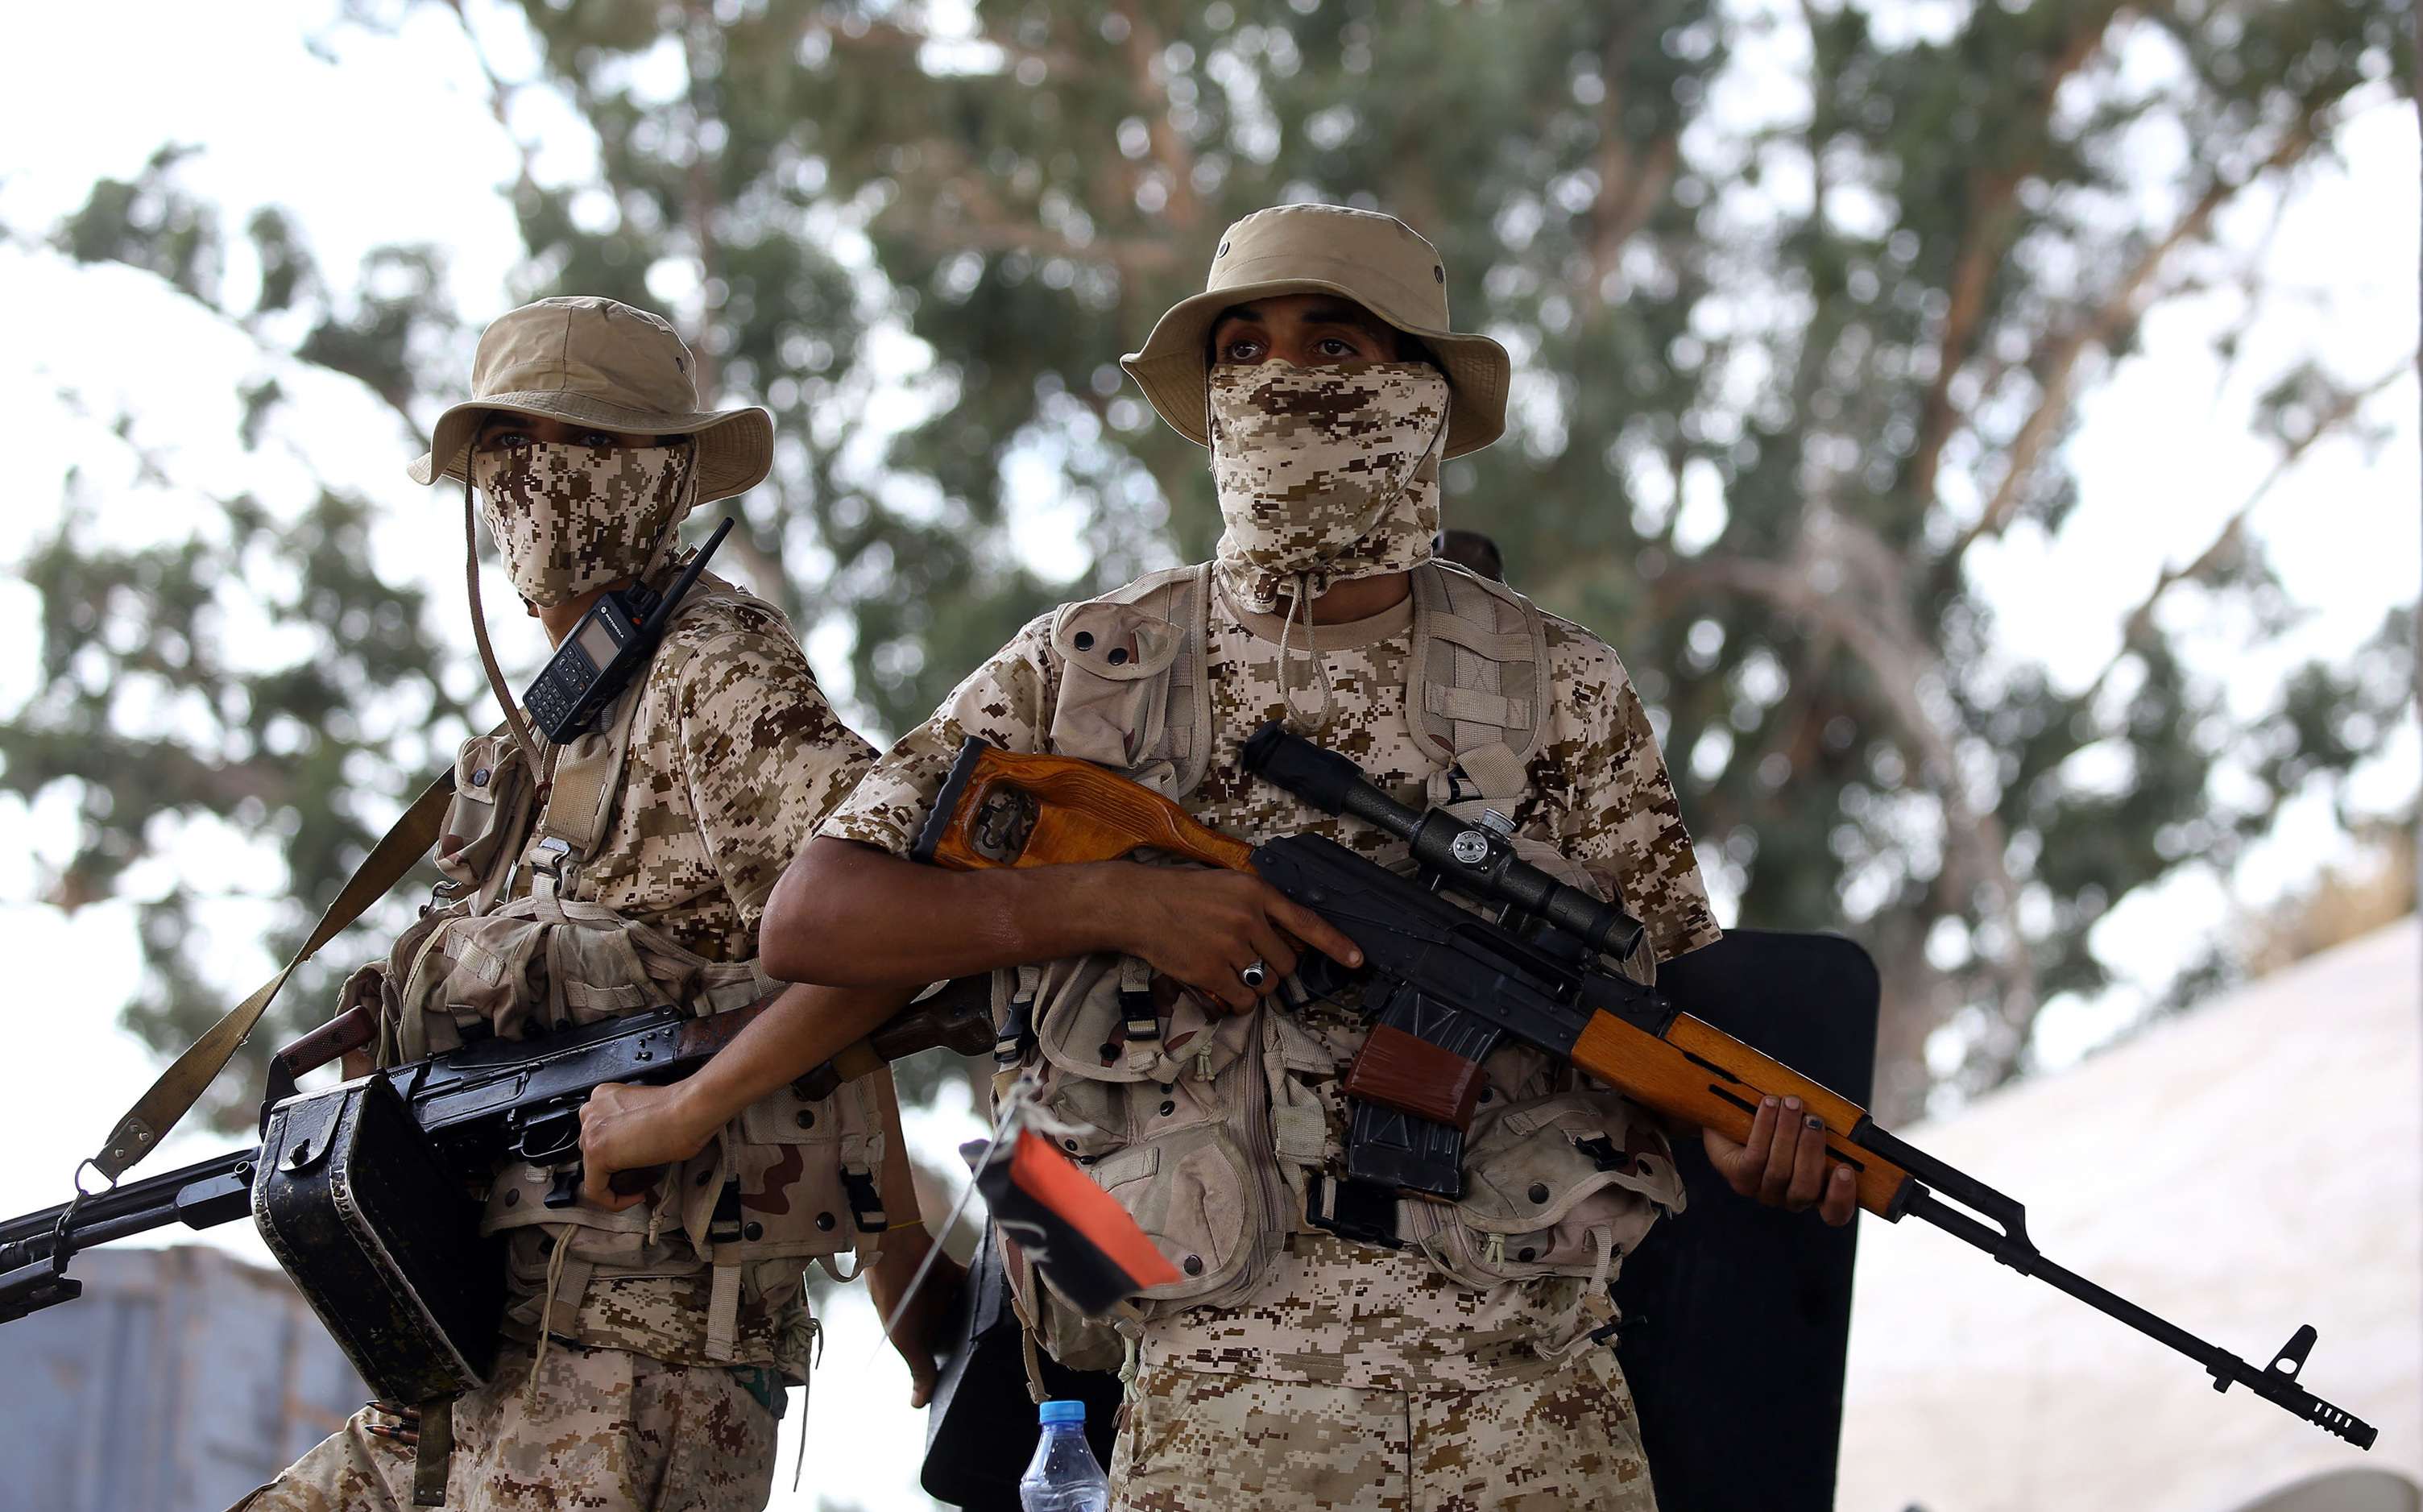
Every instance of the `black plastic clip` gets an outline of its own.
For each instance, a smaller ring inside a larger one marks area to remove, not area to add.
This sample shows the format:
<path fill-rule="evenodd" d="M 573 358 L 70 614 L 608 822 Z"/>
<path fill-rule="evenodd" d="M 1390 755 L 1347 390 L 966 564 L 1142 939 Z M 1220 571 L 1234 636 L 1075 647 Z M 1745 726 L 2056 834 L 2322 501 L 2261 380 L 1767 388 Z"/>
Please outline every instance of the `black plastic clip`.
<path fill-rule="evenodd" d="M 1350 1240 L 1393 1250 L 1406 1248 L 1398 1231 L 1398 1197 L 1393 1189 L 1354 1180 L 1338 1181 L 1321 1175 L 1309 1175 L 1307 1186 L 1307 1218 L 1313 1226 Z"/>
<path fill-rule="evenodd" d="M 708 1231 L 710 1240 L 717 1243 L 737 1242 L 745 1237 L 739 1182 L 734 1180 L 726 1182 L 719 1191 L 717 1202 L 710 1214 Z"/>
<path fill-rule="evenodd" d="M 997 1031 L 992 1054 L 997 1065 L 1006 1069 L 1021 1065 L 1033 1041 L 1032 1025 L 1034 1003 L 1032 998 L 1014 998 L 1009 1002 L 1006 1021 Z"/>
<path fill-rule="evenodd" d="M 1127 1042 L 1131 1043 L 1156 1043 L 1161 1039 L 1160 1021 L 1154 1008 L 1152 992 L 1148 989 L 1132 991 L 1122 990 L 1118 995 Z"/>
<path fill-rule="evenodd" d="M 843 1169 L 840 1177 L 858 1230 L 863 1233 L 882 1233 L 888 1228 L 888 1219 L 875 1178 L 870 1171 Z"/>

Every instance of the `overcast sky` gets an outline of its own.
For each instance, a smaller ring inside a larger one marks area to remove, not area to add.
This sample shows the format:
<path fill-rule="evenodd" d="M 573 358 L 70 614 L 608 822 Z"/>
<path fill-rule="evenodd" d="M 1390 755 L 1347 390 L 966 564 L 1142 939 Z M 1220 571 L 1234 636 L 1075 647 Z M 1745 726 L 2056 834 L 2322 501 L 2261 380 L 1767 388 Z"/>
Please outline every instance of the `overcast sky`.
<path fill-rule="evenodd" d="M 460 590 L 454 516 L 401 474 L 415 447 L 390 414 L 346 381 L 306 384 L 261 455 L 233 450 L 236 382 L 262 369 L 261 352 L 146 276 L 117 267 L 77 269 L 26 241 L 81 201 L 96 175 L 131 177 L 163 142 L 200 145 L 184 177 L 237 227 L 257 204 L 293 208 L 320 263 L 341 283 L 371 247 L 428 240 L 448 248 L 455 301 L 475 322 L 506 308 L 517 241 L 497 187 L 515 170 L 514 143 L 490 115 L 469 48 L 443 8 L 423 7 L 393 39 L 332 27 L 324 0 L 261 0 L 241 7 L 87 0 L 75 6 L 17 7 L 0 72 L 0 221 L 19 238 L 0 249 L 0 397 L 20 436 L 17 505 L 0 519 L 0 556 L 13 559 L 56 518 L 68 469 L 80 469 L 102 538 L 149 539 L 179 495 L 145 486 L 108 424 L 122 409 L 186 486 L 255 488 L 275 507 L 301 507 L 316 475 L 357 489 L 388 510 L 376 548 L 390 570 L 423 580 L 441 607 Z M 2006 645 L 2080 686 L 2114 654 L 2120 616 L 2169 565 L 2193 557 L 2271 466 L 2245 424 L 2255 393 L 2297 353 L 2312 349 L 2346 382 L 2367 383 L 2406 358 L 2416 335 L 2417 149 L 2413 113 L 2385 105 L 2351 124 L 2330 167 L 2287 208 L 2267 257 L 2279 291 L 2247 332 L 2237 368 L 2221 370 L 2210 339 L 2236 309 L 2228 293 L 2168 304 L 2147 324 L 2141 351 L 2087 397 L 2068 451 L 2082 487 L 2079 506 L 2055 536 L 2027 527 L 1973 557 Z M 0 1211 L 56 1200 L 69 1169 L 149 1078 L 153 1063 L 113 1020 L 136 981 L 131 908 L 113 902 L 67 918 L 35 902 L 39 857 L 65 855 L 72 813 L 0 799 L 0 945 L 27 992 L 10 1016 L 19 1035 L 0 1098 Z M 2281 646 L 2247 657 L 2221 625 L 2199 653 L 2247 712 L 2270 700 L 2285 669 L 2308 656 L 2341 657 L 2415 591 L 2422 550 L 2414 379 L 2409 371 L 2368 407 L 2383 440 L 2326 442 L 2259 504 L 2252 524 L 2307 617 Z M 2259 902 L 2347 853 L 2323 805 L 2306 804 L 2229 883 L 2193 874 L 2116 909 L 2096 942 L 2135 982 L 2100 1002 L 2049 1010 L 2046 1046 L 2055 1060 L 2076 1056 L 2124 1018 L 2240 901 Z M 909 1479 L 905 1377 L 886 1363 L 857 1378 L 873 1330 L 854 1300 L 837 1313 L 816 1398 L 810 1490 L 892 1505 Z M 202 828 L 149 877 L 276 889 L 276 856 Z M 592 157 L 583 128 L 561 104 L 527 91 L 511 123 L 550 181 L 581 178 Z M 13 580 L 0 583 L 0 706 L 12 706 L 30 687 L 33 595 Z M 2358 804 L 2386 810 L 2413 794 L 2423 763 L 2411 727 L 2391 758 L 2363 774 Z M 515 22 L 473 3 L 493 60 L 510 75 L 530 66 Z M 261 964 L 249 940 L 260 915 L 237 906 L 219 915 L 230 979 Z M 973 1127 L 964 1108 L 928 1119 L 921 1142 L 941 1157 Z M 499 618 L 499 651 L 510 668 L 535 664 L 535 630 Z M 2271 222 L 2253 206 L 2225 224 L 2225 235 L 2251 247 Z M 163 1158 L 196 1158 L 213 1143 L 186 1139 Z M 832 641 L 820 636 L 810 648 L 831 676 Z"/>

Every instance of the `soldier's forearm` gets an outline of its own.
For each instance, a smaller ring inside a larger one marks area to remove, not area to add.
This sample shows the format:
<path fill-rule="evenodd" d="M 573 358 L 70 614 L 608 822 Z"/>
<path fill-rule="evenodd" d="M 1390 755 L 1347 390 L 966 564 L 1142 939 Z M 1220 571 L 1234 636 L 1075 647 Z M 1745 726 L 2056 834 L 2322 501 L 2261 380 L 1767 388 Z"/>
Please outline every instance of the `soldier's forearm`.
<path fill-rule="evenodd" d="M 794 984 L 698 1072 L 675 1085 L 673 1115 L 680 1125 L 704 1138 L 744 1109 L 858 1042 L 905 1006 L 912 992 L 897 989 L 868 991 Z"/>
<path fill-rule="evenodd" d="M 1130 949 L 1130 911 L 1120 904 L 1122 883 L 1147 868 L 1123 862 L 970 872 L 919 866 L 854 842 L 819 837 L 796 858 L 770 898 L 761 933 L 762 960 L 776 978 L 862 989 L 904 987 L 1103 949 Z"/>

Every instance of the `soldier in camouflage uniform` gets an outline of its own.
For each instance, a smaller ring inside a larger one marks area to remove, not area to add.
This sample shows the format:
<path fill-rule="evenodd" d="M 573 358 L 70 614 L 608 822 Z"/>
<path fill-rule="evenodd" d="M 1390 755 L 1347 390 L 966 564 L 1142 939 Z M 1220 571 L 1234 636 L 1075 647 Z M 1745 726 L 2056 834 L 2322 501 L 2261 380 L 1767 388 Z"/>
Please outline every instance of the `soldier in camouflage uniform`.
<path fill-rule="evenodd" d="M 452 898 L 347 985 L 346 999 L 378 1009 L 385 1061 L 450 1048 L 473 1028 L 515 1038 L 673 1001 L 701 1013 L 738 1006 L 772 986 L 753 959 L 765 899 L 790 859 L 866 767 L 873 752 L 835 717 L 779 611 L 709 574 L 699 580 L 648 668 L 599 731 L 560 748 L 531 732 L 481 645 L 510 728 L 466 743 L 437 861 Z M 889 1083 L 850 1086 L 825 1103 L 752 1106 L 673 1155 L 689 1157 L 631 1213 L 546 1201 L 553 1173 L 508 1162 L 488 1198 L 489 1229 L 505 1234 L 511 1282 L 503 1350 L 488 1384 L 453 1404 L 447 1505 L 454 1508 L 754 1509 L 766 1503 L 785 1386 L 804 1379 L 815 1327 L 802 1292 L 807 1260 L 864 1241 L 863 1214 L 831 1167 L 842 1152 L 876 1168 L 911 1210 Z M 559 645 L 600 594 L 644 578 L 661 589 L 675 570 L 674 528 L 696 502 L 745 492 L 770 465 L 771 423 L 762 410 L 701 411 L 685 346 L 663 320 L 610 300 L 551 299 L 504 315 L 482 338 L 469 402 L 446 412 L 414 478 L 462 478 L 482 496 L 489 531 L 517 592 Z M 374 1403 L 241 1507 L 396 1512 L 412 1504 L 418 1413 Z M 497 958 L 529 963 L 504 974 L 481 967 Z"/>
<path fill-rule="evenodd" d="M 1021 1314 L 1054 1355 L 1131 1377 L 1112 1483 L 1123 1509 L 1651 1507 L 1654 1501 L 1624 1382 L 1605 1340 L 1618 1263 L 1683 1196 L 1663 1129 L 1623 1098 L 1519 1045 L 1490 1056 L 1457 1205 L 1361 1190 L 1362 1219 L 1344 1219 L 1345 1074 L 1367 1033 L 1353 990 L 1322 998 L 1292 974 L 1304 946 L 1359 965 L 1352 942 L 1257 879 L 1226 870 L 1132 862 L 956 873 L 905 861 L 963 740 L 1097 760 L 1166 794 L 1209 825 L 1244 840 L 1311 831 L 1402 869 L 1405 846 L 1360 822 L 1322 814 L 1244 771 L 1240 747 L 1258 725 L 1283 717 L 1405 803 L 1505 815 L 1524 857 L 1620 901 L 1649 926 L 1637 974 L 1718 936 L 1644 710 L 1614 653 L 1592 633 L 1432 557 L 1440 463 L 1500 434 L 1509 360 L 1495 342 L 1449 329 L 1442 269 L 1431 246 L 1390 216 L 1300 205 L 1251 215 L 1224 235 L 1206 294 L 1176 306 L 1126 366 L 1170 424 L 1210 449 L 1226 529 L 1214 563 L 1162 574 L 1036 620 L 878 763 L 777 887 L 763 932 L 768 962 L 783 977 L 871 989 L 1003 967 L 1002 1037 L 1064 1146 L 1137 1220 L 1182 1275 L 1131 1303 L 1111 1333 L 1025 1281 Z M 1845 1220 L 1853 1193 L 1825 1186 L 1821 1137 L 1791 1128 L 1797 1107 L 1769 1107 L 1745 1148 L 1711 1138 L 1711 1153 L 1742 1190 Z"/>

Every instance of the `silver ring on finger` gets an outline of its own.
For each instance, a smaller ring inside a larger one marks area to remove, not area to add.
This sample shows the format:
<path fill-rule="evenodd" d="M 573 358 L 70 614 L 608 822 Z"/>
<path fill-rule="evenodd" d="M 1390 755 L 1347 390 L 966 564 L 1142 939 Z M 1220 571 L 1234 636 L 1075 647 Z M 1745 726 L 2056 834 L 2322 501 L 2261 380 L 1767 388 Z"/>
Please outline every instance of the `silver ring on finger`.
<path fill-rule="evenodd" d="M 1269 981 L 1271 974 L 1268 965 L 1262 958 L 1257 957 L 1236 973 L 1244 986 L 1259 992 Z"/>

